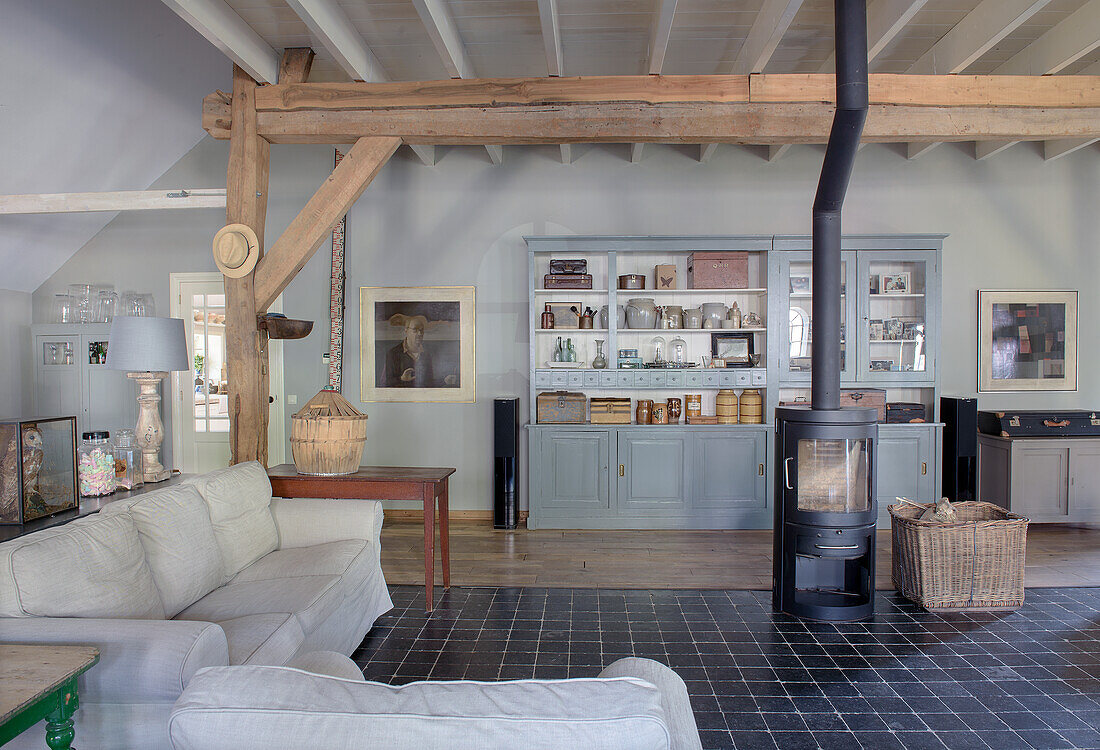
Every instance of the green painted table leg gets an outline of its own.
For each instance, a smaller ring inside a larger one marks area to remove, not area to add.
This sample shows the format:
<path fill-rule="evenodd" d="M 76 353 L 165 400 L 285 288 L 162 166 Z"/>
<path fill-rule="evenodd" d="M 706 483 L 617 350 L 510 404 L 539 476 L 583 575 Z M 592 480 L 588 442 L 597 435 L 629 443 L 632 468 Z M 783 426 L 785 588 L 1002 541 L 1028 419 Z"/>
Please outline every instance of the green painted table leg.
<path fill-rule="evenodd" d="M 46 745 L 52 750 L 69 750 L 75 738 L 75 732 L 72 717 L 78 707 L 77 687 L 75 678 L 65 685 L 55 694 L 56 702 L 54 709 L 46 716 Z"/>

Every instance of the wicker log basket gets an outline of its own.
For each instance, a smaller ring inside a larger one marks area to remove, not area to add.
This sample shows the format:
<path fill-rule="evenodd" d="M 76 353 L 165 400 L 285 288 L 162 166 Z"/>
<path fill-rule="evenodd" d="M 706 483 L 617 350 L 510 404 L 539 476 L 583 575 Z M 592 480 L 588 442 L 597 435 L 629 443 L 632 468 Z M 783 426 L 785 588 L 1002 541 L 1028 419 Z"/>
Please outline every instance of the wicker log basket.
<path fill-rule="evenodd" d="M 323 389 L 291 417 L 291 448 L 296 469 L 299 474 L 333 476 L 352 474 L 359 468 L 366 439 L 366 424 L 367 416 L 358 411 L 335 390 Z"/>
<path fill-rule="evenodd" d="M 955 522 L 920 519 L 927 511 L 936 508 L 935 504 L 905 502 L 887 507 L 892 521 L 893 562 L 892 571 L 893 584 L 900 593 L 930 611 L 1009 610 L 1021 607 L 1024 600 L 1024 574 L 1027 519 L 988 502 L 962 502 L 950 504 L 957 514 Z"/>

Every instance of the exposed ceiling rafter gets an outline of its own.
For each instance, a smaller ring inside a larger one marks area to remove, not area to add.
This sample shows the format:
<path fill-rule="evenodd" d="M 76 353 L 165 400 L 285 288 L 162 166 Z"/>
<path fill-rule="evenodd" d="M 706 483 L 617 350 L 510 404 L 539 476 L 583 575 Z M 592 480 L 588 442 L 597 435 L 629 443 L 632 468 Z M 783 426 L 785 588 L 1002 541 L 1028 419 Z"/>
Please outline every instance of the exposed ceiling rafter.
<path fill-rule="evenodd" d="M 548 76 L 557 77 L 563 75 L 563 54 L 559 20 L 557 8 L 557 0 L 538 0 L 538 8 L 542 33 L 546 54 Z"/>
<path fill-rule="evenodd" d="M 912 74 L 959 74 L 1051 1 L 1049 0 L 983 0 L 978 5 L 916 61 L 906 72 Z M 914 159 L 938 146 L 939 142 L 907 143 L 907 158 Z"/>
<path fill-rule="evenodd" d="M 658 0 L 656 11 L 653 21 L 648 50 L 648 73 L 652 75 L 659 75 L 662 71 L 676 8 L 677 0 Z M 638 163 L 641 159 L 643 144 L 639 143 L 631 145 L 631 163 Z"/>
<path fill-rule="evenodd" d="M 727 70 L 718 72 L 734 74 L 761 73 L 793 21 L 804 0 L 765 0 L 737 57 Z"/>
<path fill-rule="evenodd" d="M 473 66 L 467 54 L 464 44 L 459 36 L 450 12 L 441 0 L 411 0 L 450 78 L 470 79 L 476 77 Z"/>
<path fill-rule="evenodd" d="M 1049 75 L 1057 73 L 1100 46 L 1100 0 L 1091 0 L 993 71 L 994 74 L 1015 75 Z M 975 158 L 981 160 L 1002 152 L 1016 143 L 1012 141 L 975 143 Z M 1071 153 L 1087 143 L 1065 151 L 1066 143 L 1051 149 L 1058 156 Z M 1090 66 L 1091 74 L 1100 73 L 1100 64 Z"/>
<path fill-rule="evenodd" d="M 255 80 L 262 83 L 277 83 L 280 57 L 278 53 L 258 34 L 223 0 L 162 0 L 165 4 Z"/>
<path fill-rule="evenodd" d="M 39 214 L 93 212 L 112 212 L 136 210 L 192 209 L 199 208 L 226 208 L 226 190 L 222 188 L 203 188 L 197 189 L 126 191 L 42 194 L 0 195 L 0 215 L 17 214 Z"/>
<path fill-rule="evenodd" d="M 929 0 L 870 0 L 867 9 L 868 44 L 868 62 L 873 61 L 909 23 Z M 819 70 L 822 73 L 833 73 L 835 69 L 835 54 L 830 54 Z"/>

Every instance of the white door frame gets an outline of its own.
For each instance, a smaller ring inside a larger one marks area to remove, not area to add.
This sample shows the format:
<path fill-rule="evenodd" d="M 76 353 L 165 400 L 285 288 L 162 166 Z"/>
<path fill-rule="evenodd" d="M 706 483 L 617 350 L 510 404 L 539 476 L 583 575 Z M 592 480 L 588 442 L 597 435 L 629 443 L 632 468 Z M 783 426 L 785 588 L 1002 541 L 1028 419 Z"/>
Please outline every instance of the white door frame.
<path fill-rule="evenodd" d="M 270 392 L 274 399 L 270 406 L 268 464 L 277 465 L 285 462 L 285 417 L 283 405 L 285 401 L 283 341 L 270 339 L 268 348 Z M 172 401 L 173 466 L 181 466 L 183 459 L 183 425 L 184 411 L 183 376 L 187 376 L 186 384 L 190 385 L 190 371 L 183 373 L 171 372 Z M 218 272 L 169 273 L 171 310 L 172 317 L 181 317 L 184 309 L 181 289 L 183 283 L 224 283 L 224 276 Z M 282 307 L 281 294 L 271 306 L 271 312 L 280 312 Z"/>

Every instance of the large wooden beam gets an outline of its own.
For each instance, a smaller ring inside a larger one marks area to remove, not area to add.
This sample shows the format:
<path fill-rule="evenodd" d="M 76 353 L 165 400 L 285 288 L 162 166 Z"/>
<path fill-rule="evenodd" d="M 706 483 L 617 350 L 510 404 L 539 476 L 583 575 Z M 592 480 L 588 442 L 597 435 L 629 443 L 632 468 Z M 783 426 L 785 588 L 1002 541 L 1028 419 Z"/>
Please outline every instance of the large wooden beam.
<path fill-rule="evenodd" d="M 307 84 L 264 87 L 257 92 L 259 133 L 273 143 L 349 143 L 361 137 L 398 137 L 407 142 L 434 144 L 544 144 L 598 142 L 733 143 L 750 144 L 825 143 L 834 110 L 831 75 L 760 75 L 756 76 L 643 76 L 606 78 L 502 79 L 375 84 Z M 918 76 L 878 74 L 870 76 L 870 110 L 863 138 L 868 142 L 1018 140 L 1100 137 L 1100 78 L 1089 76 Z M 215 137 L 226 137 L 233 117 L 223 98 L 213 94 L 204 100 L 203 126 Z"/>
<path fill-rule="evenodd" d="M 255 273 L 254 303 L 257 311 L 262 312 L 268 308 L 330 234 L 333 227 L 354 203 L 402 142 L 399 138 L 359 138 L 339 164 L 258 264 Z"/>
<path fill-rule="evenodd" d="M 231 464 L 257 460 L 266 466 L 267 457 L 268 407 L 269 383 L 268 378 L 267 333 L 257 329 L 254 273 L 240 278 L 225 278 L 226 308 L 226 338 Z M 245 224 L 254 230 L 259 240 L 262 258 L 268 186 L 269 143 L 258 134 L 255 101 L 256 82 L 241 68 L 234 65 L 232 110 L 233 120 L 227 176 L 226 222 Z"/>
<path fill-rule="evenodd" d="M 288 48 L 284 49 L 279 68 L 279 84 L 304 83 L 308 81 L 315 55 L 313 49 L 308 47 Z"/>

